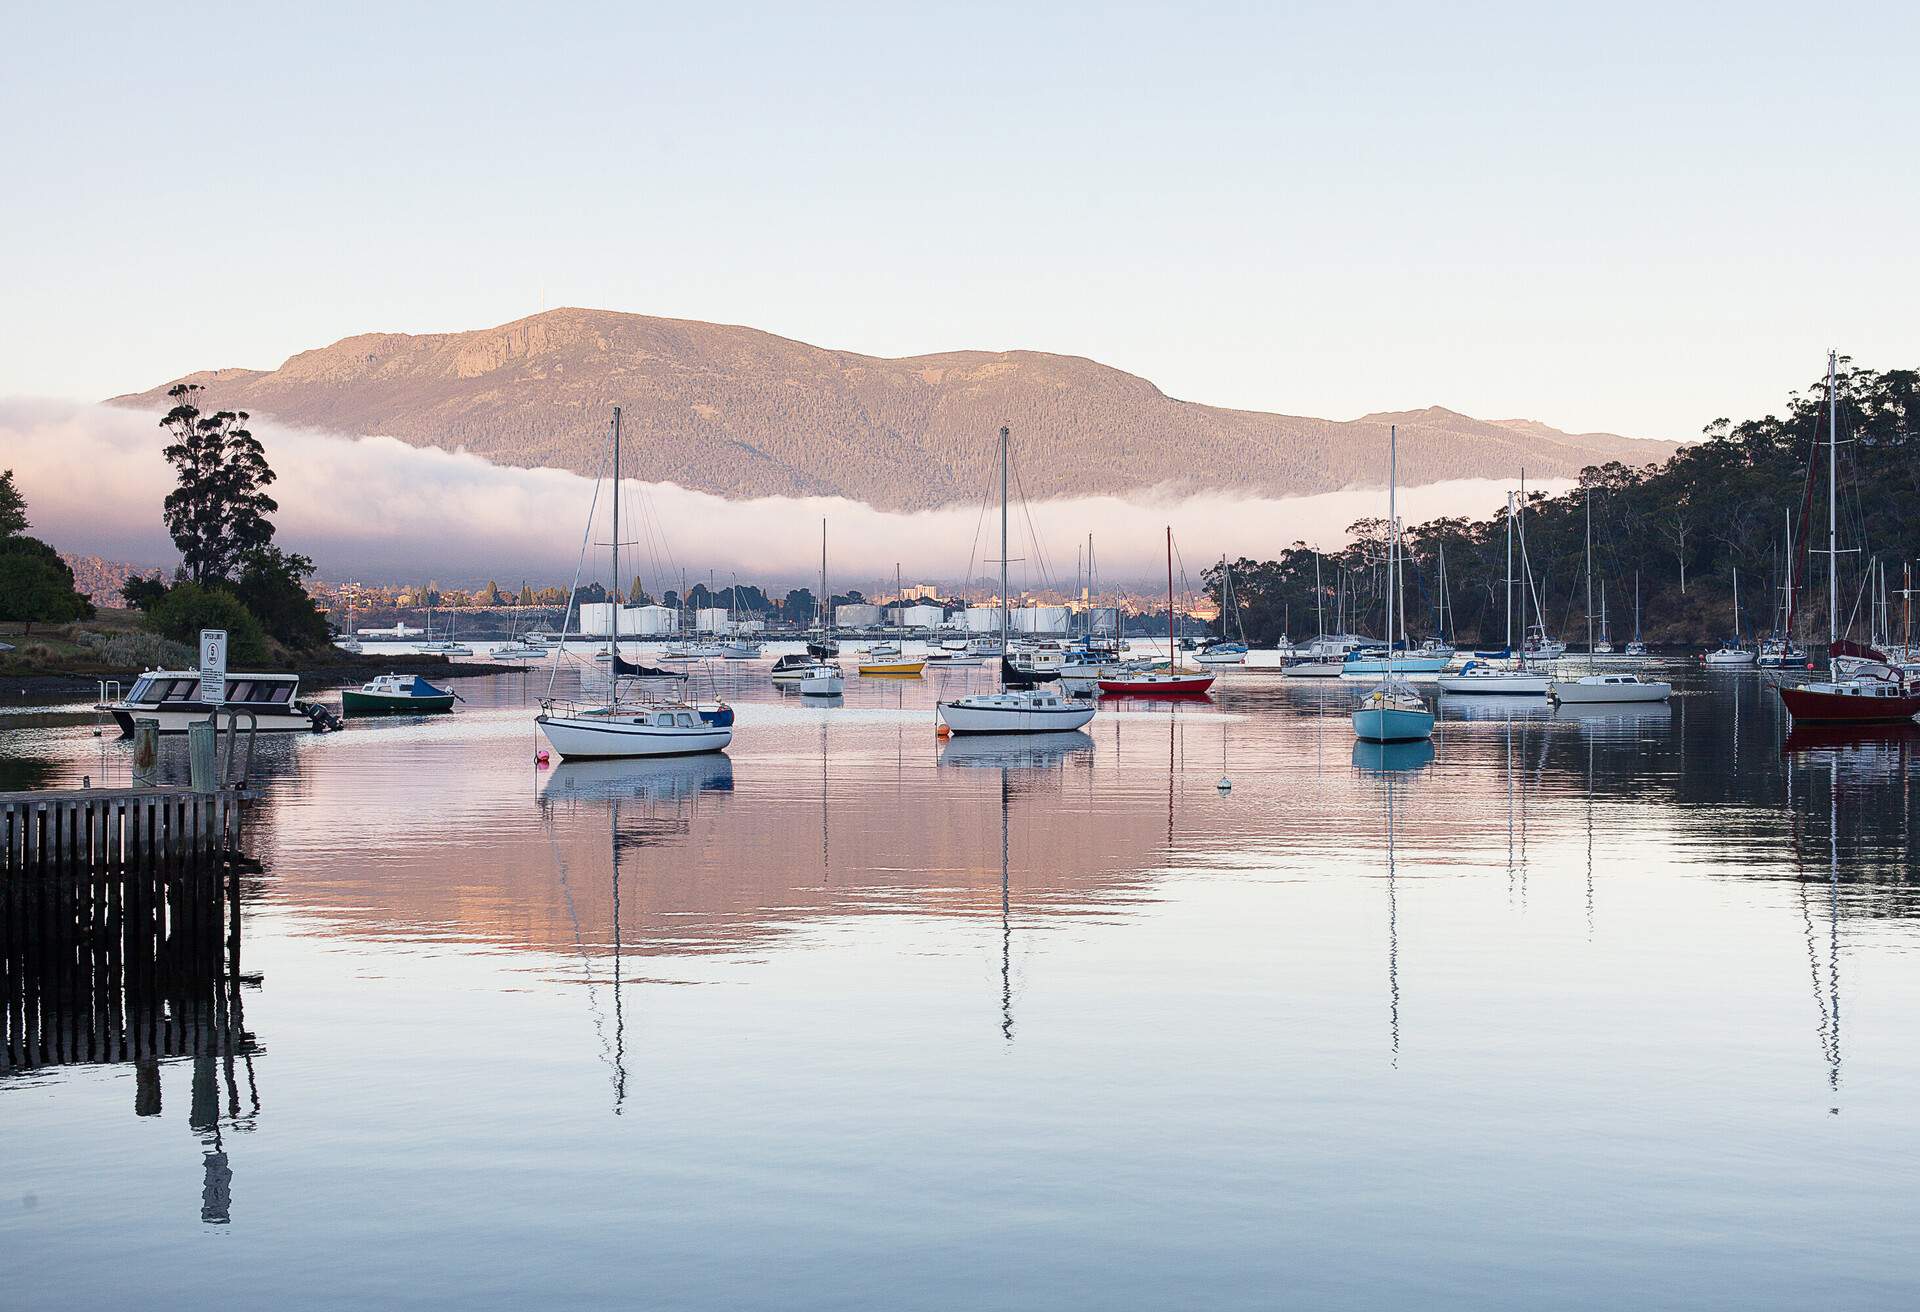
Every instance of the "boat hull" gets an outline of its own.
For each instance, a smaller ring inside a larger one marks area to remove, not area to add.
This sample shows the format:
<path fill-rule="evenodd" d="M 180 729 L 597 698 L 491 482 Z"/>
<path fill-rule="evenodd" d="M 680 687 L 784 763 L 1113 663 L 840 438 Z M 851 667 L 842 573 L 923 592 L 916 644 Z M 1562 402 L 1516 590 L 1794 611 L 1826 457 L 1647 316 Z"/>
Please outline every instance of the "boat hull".
<path fill-rule="evenodd" d="M 1441 691 L 1452 695 L 1545 696 L 1549 693 L 1551 680 L 1545 675 L 1502 672 L 1478 676 L 1444 675 L 1435 681 Z"/>
<path fill-rule="evenodd" d="M 1920 696 L 1874 697 L 1819 691 L 1802 687 L 1781 686 L 1779 691 L 1783 704 L 1795 721 L 1815 724 L 1886 725 L 1911 721 L 1920 711 Z"/>
<path fill-rule="evenodd" d="M 1192 695 L 1208 692 L 1216 678 L 1212 673 L 1180 677 L 1126 676 L 1100 678 L 1097 684 L 1103 693 L 1123 695 Z"/>
<path fill-rule="evenodd" d="M 1663 682 L 1590 684 L 1572 681 L 1556 681 L 1551 684 L 1550 694 L 1557 703 L 1574 705 L 1623 704 L 1640 704 L 1667 701 L 1671 694 L 1671 686 Z"/>
<path fill-rule="evenodd" d="M 1755 666 L 1758 659 L 1756 653 L 1749 651 L 1714 651 L 1705 654 L 1705 664 L 1711 667 L 1727 667 L 1738 668 Z"/>
<path fill-rule="evenodd" d="M 1357 738 L 1369 743 L 1392 743 L 1413 742 L 1431 738 L 1435 717 L 1430 711 L 1393 708 L 1365 707 L 1352 712 L 1353 729 Z"/>
<path fill-rule="evenodd" d="M 1091 721 L 1097 711 L 1094 706 L 1067 703 L 1057 708 L 1027 708 L 972 706 L 951 702 L 938 703 L 938 715 L 953 733 L 992 733 L 996 734 L 1061 733 L 1080 730 Z"/>
<path fill-rule="evenodd" d="M 159 731 L 162 735 L 186 733 L 190 725 L 208 721 L 213 713 L 213 709 L 202 704 L 191 704 L 178 709 L 167 709 L 119 703 L 101 708 L 112 715 L 125 738 L 132 738 L 137 720 L 155 720 Z M 317 727 L 309 715 L 283 708 L 271 710 L 235 706 L 226 708 L 242 715 L 250 713 L 256 717 L 255 729 L 259 732 L 312 732 Z"/>
<path fill-rule="evenodd" d="M 1282 674 L 1287 677 L 1298 678 L 1338 678 L 1344 670 L 1343 662 L 1311 659 L 1294 662 L 1283 667 Z"/>
<path fill-rule="evenodd" d="M 871 663 L 862 663 L 857 666 L 858 673 L 863 676 L 917 676 L 923 672 L 927 662 L 923 660 L 900 660 Z"/>
<path fill-rule="evenodd" d="M 1396 656 L 1391 663 L 1384 659 L 1366 659 L 1345 661 L 1340 669 L 1342 673 L 1350 675 L 1386 675 L 1390 672 L 1395 675 L 1428 674 L 1441 672 L 1447 668 L 1452 657 L 1430 656 Z"/>
<path fill-rule="evenodd" d="M 621 759 L 691 755 L 722 751 L 731 743 L 732 729 L 703 723 L 692 727 L 642 725 L 596 717 L 541 716 L 535 722 L 556 752 L 566 759 Z"/>

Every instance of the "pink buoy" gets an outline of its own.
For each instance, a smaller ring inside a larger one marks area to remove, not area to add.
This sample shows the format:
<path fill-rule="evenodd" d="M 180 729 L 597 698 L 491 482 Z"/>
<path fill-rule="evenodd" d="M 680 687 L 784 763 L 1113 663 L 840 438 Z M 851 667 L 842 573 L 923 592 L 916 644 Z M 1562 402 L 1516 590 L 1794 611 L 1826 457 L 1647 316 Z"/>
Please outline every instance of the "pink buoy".
<path fill-rule="evenodd" d="M 535 760 L 537 765 L 543 767 L 547 766 L 550 761 L 550 756 L 548 750 L 544 749 L 538 749 L 535 754 Z"/>

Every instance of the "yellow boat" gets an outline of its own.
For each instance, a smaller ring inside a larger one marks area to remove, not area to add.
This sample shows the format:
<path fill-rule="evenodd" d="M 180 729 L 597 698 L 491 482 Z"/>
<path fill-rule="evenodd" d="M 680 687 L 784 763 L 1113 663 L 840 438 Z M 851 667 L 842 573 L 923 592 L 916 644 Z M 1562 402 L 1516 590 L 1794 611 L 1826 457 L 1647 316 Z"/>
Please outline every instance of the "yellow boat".
<path fill-rule="evenodd" d="M 858 673 L 863 676 L 885 675 L 906 676 L 917 676 L 923 673 L 926 663 L 924 659 L 912 660 L 897 659 L 870 663 L 862 663 L 857 666 Z"/>

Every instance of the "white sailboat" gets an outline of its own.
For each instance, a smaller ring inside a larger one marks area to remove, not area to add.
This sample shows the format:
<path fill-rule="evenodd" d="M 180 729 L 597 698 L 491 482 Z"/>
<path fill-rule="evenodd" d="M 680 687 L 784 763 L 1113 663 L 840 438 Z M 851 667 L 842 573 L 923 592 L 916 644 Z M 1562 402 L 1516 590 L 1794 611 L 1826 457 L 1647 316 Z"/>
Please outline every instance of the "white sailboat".
<path fill-rule="evenodd" d="M 1625 653 L 1628 657 L 1646 657 L 1649 653 L 1641 633 L 1640 584 L 1639 574 L 1636 569 L 1635 576 L 1634 637 L 1626 644 Z"/>
<path fill-rule="evenodd" d="M 1740 637 L 1738 565 L 1733 567 L 1733 633 L 1720 647 L 1705 654 L 1705 664 L 1715 667 L 1748 667 L 1756 664 L 1759 655 L 1755 650 L 1744 645 Z"/>
<path fill-rule="evenodd" d="M 1051 687 L 1008 688 L 1004 684 L 1007 661 L 1002 657 L 1002 690 L 993 693 L 975 694 L 935 703 L 939 721 L 952 733 L 1061 733 L 1079 730 L 1089 723 L 1097 711 L 1093 701 L 1066 698 Z M 999 431 L 1001 525 L 999 650 L 1006 652 L 1009 638 L 1008 515 L 1009 428 L 1003 425 Z"/>
<path fill-rule="evenodd" d="M 1514 496 L 1509 492 L 1507 511 L 1507 571 L 1505 591 L 1505 644 L 1500 652 L 1478 652 L 1458 672 L 1441 674 L 1436 681 L 1442 691 L 1451 695 L 1546 696 L 1549 690 L 1550 679 L 1545 673 L 1529 669 L 1524 657 L 1515 659 L 1512 652 L 1514 579 L 1513 574 Z M 1525 592 L 1522 596 L 1522 616 L 1524 629 Z"/>
<path fill-rule="evenodd" d="M 1430 740 L 1436 717 L 1410 684 L 1395 678 L 1394 653 L 1396 621 L 1403 607 L 1399 577 L 1399 523 L 1397 517 L 1397 426 L 1390 426 L 1390 459 L 1386 626 L 1387 653 L 1383 683 L 1368 695 L 1352 713 L 1352 725 L 1357 739 L 1374 744 Z"/>
<path fill-rule="evenodd" d="M 617 660 L 620 606 L 617 601 L 610 608 L 610 621 L 606 653 L 610 664 L 608 701 L 597 705 L 554 699 L 552 686 L 558 672 L 558 661 L 536 724 L 557 753 L 568 759 L 634 758 L 682 755 L 721 751 L 731 743 L 733 711 L 723 703 L 707 709 L 681 701 L 621 699 Z M 621 410 L 613 407 L 612 579 L 619 579 L 621 448 Z"/>
<path fill-rule="evenodd" d="M 1671 696 L 1671 686 L 1666 682 L 1642 680 L 1636 673 L 1597 673 L 1592 655 L 1594 640 L 1594 618 L 1592 612 L 1592 544 L 1591 499 L 1589 490 L 1586 500 L 1586 571 L 1589 674 L 1570 680 L 1553 680 L 1549 694 L 1556 703 L 1572 705 L 1663 702 Z"/>

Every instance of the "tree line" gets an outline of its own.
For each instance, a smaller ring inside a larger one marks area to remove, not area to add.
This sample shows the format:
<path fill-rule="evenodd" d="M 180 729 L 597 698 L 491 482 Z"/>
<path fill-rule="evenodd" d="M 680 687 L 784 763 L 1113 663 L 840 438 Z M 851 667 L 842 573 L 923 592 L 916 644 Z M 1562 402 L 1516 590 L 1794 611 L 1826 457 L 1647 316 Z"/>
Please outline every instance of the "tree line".
<path fill-rule="evenodd" d="M 1704 644 L 1732 635 L 1736 570 L 1743 635 L 1774 631 L 1790 602 L 1797 635 L 1820 643 L 1827 633 L 1826 571 L 1828 384 L 1825 376 L 1789 398 L 1782 412 L 1736 423 L 1719 418 L 1664 464 L 1632 468 L 1616 462 L 1586 468 L 1574 489 L 1556 497 L 1529 490 L 1521 506 L 1529 584 L 1515 547 L 1515 607 L 1542 614 L 1548 631 L 1584 644 L 1586 630 L 1585 541 L 1591 507 L 1596 624 L 1603 604 L 1616 643 L 1633 633 L 1636 582 L 1641 633 L 1650 644 Z M 1840 631 L 1865 637 L 1872 617 L 1871 566 L 1886 565 L 1889 592 L 1900 589 L 1903 566 L 1920 551 L 1920 437 L 1914 430 L 1920 370 L 1865 370 L 1844 359 L 1834 384 L 1839 416 Z M 1320 557 L 1322 588 L 1315 592 L 1315 551 L 1299 540 L 1270 560 L 1239 559 L 1226 566 L 1247 638 L 1256 644 L 1310 637 L 1317 629 L 1316 604 L 1324 606 L 1326 630 L 1336 628 L 1335 605 L 1344 601 L 1346 628 L 1379 636 L 1384 630 L 1387 523 L 1367 518 L 1349 527 L 1350 543 Z M 1483 517 L 1445 517 L 1403 528 L 1406 584 L 1402 602 L 1412 634 L 1434 633 L 1445 600 L 1448 637 L 1483 646 L 1498 645 L 1506 636 L 1507 513 L 1502 504 Z M 1223 601 L 1223 567 L 1215 564 L 1203 576 L 1216 605 Z M 1893 624 L 1898 637 L 1901 598 L 1892 596 Z M 1439 586 L 1443 553 L 1447 586 Z"/>

